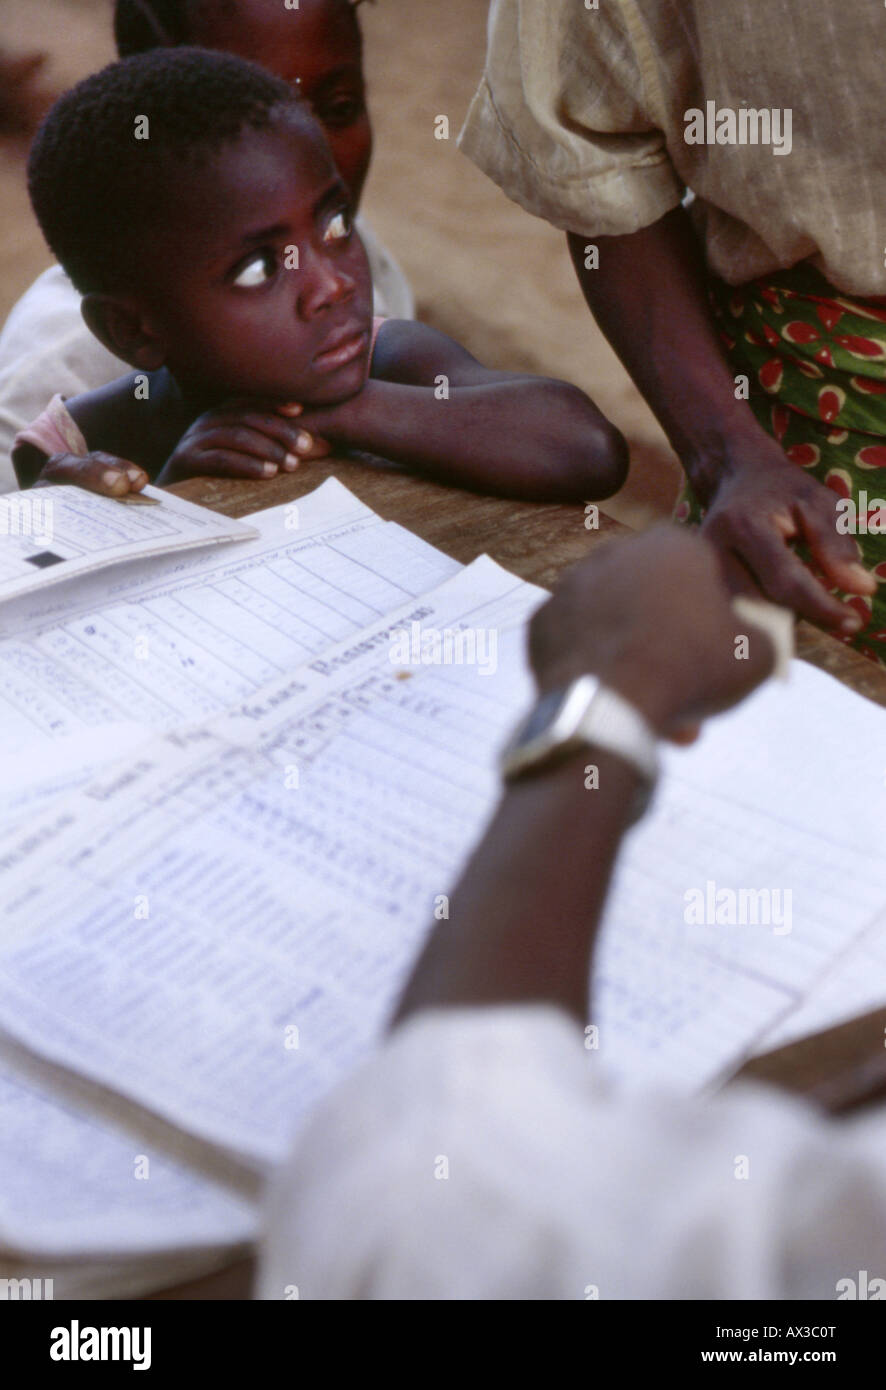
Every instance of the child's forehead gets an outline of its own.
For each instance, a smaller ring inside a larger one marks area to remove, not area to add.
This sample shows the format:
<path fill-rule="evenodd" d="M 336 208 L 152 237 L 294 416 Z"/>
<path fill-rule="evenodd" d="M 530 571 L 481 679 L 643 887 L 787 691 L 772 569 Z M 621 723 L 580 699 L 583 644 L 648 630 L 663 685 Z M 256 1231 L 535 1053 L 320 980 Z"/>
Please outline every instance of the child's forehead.
<path fill-rule="evenodd" d="M 227 50 L 263 63 L 276 72 L 295 61 L 311 69 L 345 63 L 360 63 L 360 34 L 351 0 L 300 0 L 298 8 L 289 9 L 279 0 L 205 0 L 194 17 L 192 38 L 197 44 Z"/>
<path fill-rule="evenodd" d="M 226 143 L 194 167 L 182 165 L 170 181 L 165 220 L 189 229 L 205 246 L 220 239 L 228 243 L 242 228 L 306 218 L 312 214 L 316 200 L 338 176 L 326 139 L 314 120 L 298 107 L 287 107 L 268 128 L 244 130 L 236 141 Z"/>

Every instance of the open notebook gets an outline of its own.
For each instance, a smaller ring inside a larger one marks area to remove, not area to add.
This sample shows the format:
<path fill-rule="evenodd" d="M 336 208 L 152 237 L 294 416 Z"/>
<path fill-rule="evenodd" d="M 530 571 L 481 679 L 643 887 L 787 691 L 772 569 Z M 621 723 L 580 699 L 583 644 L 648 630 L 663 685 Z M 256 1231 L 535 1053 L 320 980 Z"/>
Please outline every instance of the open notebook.
<path fill-rule="evenodd" d="M 156 1284 L 159 1258 L 199 1257 L 250 1238 L 261 1177 L 285 1152 L 309 1108 L 375 1046 L 405 973 L 496 801 L 495 753 L 532 692 L 524 657 L 524 622 L 544 595 L 483 558 L 465 569 L 370 512 L 335 482 L 300 503 L 299 529 L 287 534 L 278 508 L 251 518 L 260 536 L 234 553 L 148 563 L 127 576 L 77 581 L 64 603 L 29 602 L 5 608 L 0 672 L 30 662 L 44 697 L 64 708 L 30 737 L 46 757 L 0 799 L 0 1023 L 9 1041 L 0 1055 L 0 1242 L 37 1260 L 117 1257 L 129 1280 L 137 1256 Z M 600 937 L 591 1017 L 600 1039 L 587 1061 L 629 1086 L 657 1079 L 686 1090 L 712 1085 L 809 1003 L 855 952 L 886 938 L 883 779 L 868 751 L 881 745 L 886 715 L 823 675 L 797 662 L 786 685 L 768 684 L 740 709 L 712 723 L 695 749 L 669 751 L 653 811 L 626 841 Z M 769 921 L 730 922 L 728 894 L 768 893 Z M 145 691 L 143 704 L 118 701 L 112 716 L 92 702 L 112 676 Z M 95 736 L 103 727 L 130 751 L 122 761 L 103 758 Z M 160 1177 L 143 1200 L 134 1171 L 140 1155 Z M 71 1152 L 94 1178 L 71 1184 Z M 59 771 L 49 752 L 82 746 Z M 705 924 L 689 908 L 699 901 L 716 909 Z M 138 635 L 148 635 L 148 661 L 133 654 Z"/>

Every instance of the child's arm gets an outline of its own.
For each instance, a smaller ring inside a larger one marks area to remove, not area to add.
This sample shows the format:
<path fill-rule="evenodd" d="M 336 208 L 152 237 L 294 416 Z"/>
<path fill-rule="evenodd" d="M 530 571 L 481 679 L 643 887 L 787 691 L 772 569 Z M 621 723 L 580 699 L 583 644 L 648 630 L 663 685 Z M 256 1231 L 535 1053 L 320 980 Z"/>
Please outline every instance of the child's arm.
<path fill-rule="evenodd" d="M 74 401 L 66 402 L 57 394 L 40 415 L 15 437 L 11 455 L 19 487 L 24 489 L 39 484 L 75 484 L 106 495 L 120 497 L 128 492 L 141 490 L 149 480 L 148 473 L 126 456 L 103 440 L 104 450 L 91 452 L 81 428 L 81 416 L 73 409 Z M 104 397 L 110 389 L 106 387 L 89 395 Z M 88 394 L 78 399 L 88 400 Z"/>
<path fill-rule="evenodd" d="M 128 461 L 100 451 L 93 451 L 81 456 L 66 452 L 47 455 L 33 445 L 20 444 L 15 446 L 11 455 L 20 489 L 51 484 L 75 485 L 90 491 L 117 498 L 131 492 L 140 492 L 150 480 L 148 474 L 140 467 Z"/>
<path fill-rule="evenodd" d="M 143 401 L 134 396 L 134 384 L 145 379 L 131 375 L 63 403 L 57 396 L 43 414 L 18 436 L 11 455 L 20 487 L 65 482 L 114 497 L 141 490 L 152 476 L 161 486 L 193 476 L 259 478 L 294 469 L 300 460 L 324 456 L 330 446 L 306 433 L 298 423 L 299 405 L 275 406 L 252 401 L 228 402 L 185 426 L 178 400 L 162 383 Z"/>
<path fill-rule="evenodd" d="M 623 437 L 579 388 L 560 381 L 487 369 L 450 338 L 421 323 L 395 320 L 384 323 L 378 335 L 369 380 L 361 393 L 333 407 L 305 407 L 301 424 L 333 443 L 406 463 L 444 482 L 489 492 L 542 501 L 590 500 L 610 496 L 622 486 L 627 473 L 627 448 Z"/>

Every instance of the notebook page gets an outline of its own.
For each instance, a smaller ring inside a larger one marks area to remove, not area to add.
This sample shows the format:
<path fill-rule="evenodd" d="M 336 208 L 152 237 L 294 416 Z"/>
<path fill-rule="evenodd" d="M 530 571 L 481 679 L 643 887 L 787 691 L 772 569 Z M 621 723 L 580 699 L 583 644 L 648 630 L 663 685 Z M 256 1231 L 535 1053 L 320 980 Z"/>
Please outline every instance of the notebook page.
<path fill-rule="evenodd" d="M 0 497 L 0 601 L 8 600 L 97 569 L 139 557 L 173 552 L 204 545 L 246 540 L 256 536 L 252 526 L 191 503 L 165 490 L 147 486 L 141 495 L 153 504 L 126 503 L 69 485 L 11 493 Z"/>
<path fill-rule="evenodd" d="M 494 752 L 530 695 L 520 624 L 542 596 L 485 561 L 469 567 L 448 583 L 205 728 L 157 741 L 150 754 L 63 809 L 0 858 L 0 902 L 5 908 L 0 970 L 0 1020 L 30 1047 L 115 1088 L 259 1166 L 282 1156 L 301 1115 L 372 1048 L 440 899 L 450 888 L 495 803 Z M 859 712 L 840 685 L 798 666 L 794 685 L 768 687 L 733 716 L 724 749 L 713 732 L 694 750 L 675 751 L 652 813 L 628 838 L 602 928 L 591 1017 L 601 1041 L 588 1060 L 628 1084 L 659 1074 L 690 1090 L 712 1081 L 809 990 L 853 940 L 883 917 L 885 873 L 833 823 L 828 771 L 841 746 L 841 717 L 848 709 L 878 733 L 884 716 L 870 706 Z M 494 673 L 452 664 L 402 670 L 391 660 L 393 636 L 416 622 L 427 628 L 463 625 L 500 634 Z M 710 880 L 720 889 L 794 888 L 791 926 L 686 921 L 685 894 Z M 870 787 L 862 780 L 844 794 L 871 816 Z M 804 759 L 803 805 L 796 804 L 797 768 Z M 34 872 L 51 857 L 53 875 Z"/>
<path fill-rule="evenodd" d="M 290 503 L 255 516 L 260 537 L 229 555 L 201 556 L 187 567 L 143 566 L 140 573 L 72 593 L 69 606 L 45 623 L 46 612 L 35 605 L 11 615 L 15 633 L 0 641 L 0 754 L 34 744 L 35 777 L 39 778 L 42 760 L 54 764 L 50 740 L 102 729 L 118 721 L 137 719 L 147 730 L 168 728 L 221 711 L 259 687 L 457 571 L 458 564 L 402 529 L 383 522 L 339 484 L 327 484 L 293 510 Z M 314 498 L 322 503 L 314 517 Z"/>

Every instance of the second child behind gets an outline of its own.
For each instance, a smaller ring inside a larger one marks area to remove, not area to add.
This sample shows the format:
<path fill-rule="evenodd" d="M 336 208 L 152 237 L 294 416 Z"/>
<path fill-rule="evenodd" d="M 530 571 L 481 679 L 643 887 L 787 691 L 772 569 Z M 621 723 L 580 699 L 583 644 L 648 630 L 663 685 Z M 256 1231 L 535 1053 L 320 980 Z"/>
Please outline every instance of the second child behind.
<path fill-rule="evenodd" d="M 285 82 L 234 56 L 185 47 L 140 54 L 92 75 L 59 99 L 34 142 L 29 165 L 30 195 L 45 238 L 83 297 L 83 316 L 96 338 L 135 369 L 132 375 L 53 407 L 19 438 L 13 457 L 21 486 L 40 481 L 74 482 L 111 495 L 196 475 L 266 478 L 328 447 L 360 450 L 403 463 L 447 483 L 535 500 L 594 500 L 612 495 L 626 479 L 627 451 L 623 438 L 579 388 L 558 381 L 487 369 L 451 339 L 424 324 L 372 318 L 372 286 L 365 252 L 352 224 L 350 201 L 318 122 Z M 138 117 L 148 117 L 149 139 L 133 138 Z"/>

